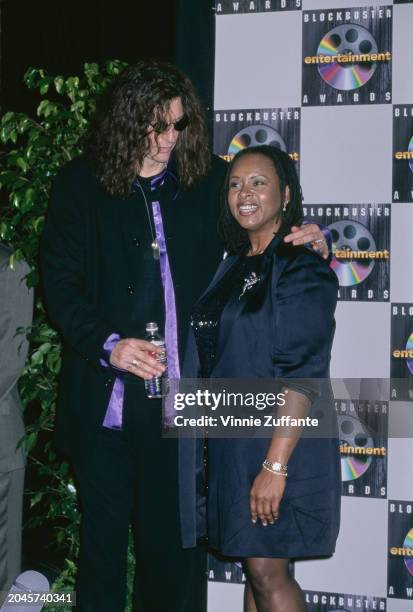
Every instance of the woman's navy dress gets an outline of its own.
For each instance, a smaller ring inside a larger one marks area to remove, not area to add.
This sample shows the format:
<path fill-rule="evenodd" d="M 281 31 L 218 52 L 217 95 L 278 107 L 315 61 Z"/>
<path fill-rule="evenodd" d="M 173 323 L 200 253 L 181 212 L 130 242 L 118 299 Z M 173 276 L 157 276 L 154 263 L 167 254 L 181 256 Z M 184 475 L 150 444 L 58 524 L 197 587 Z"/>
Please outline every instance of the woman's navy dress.
<path fill-rule="evenodd" d="M 294 388 L 294 378 L 317 380 L 324 391 L 311 407 L 312 414 L 318 413 L 321 405 L 324 413 L 336 425 L 329 384 L 320 380 L 328 378 L 331 345 L 334 333 L 334 314 L 337 292 L 337 279 L 325 262 L 308 250 L 291 248 L 276 237 L 262 256 L 248 257 L 242 254 L 224 260 L 209 288 L 194 307 L 192 315 L 192 347 L 186 361 L 196 362 L 198 376 L 204 378 L 283 378 Z M 232 438 L 208 440 L 208 487 L 205 520 L 209 545 L 224 555 L 234 557 L 302 557 L 333 554 L 339 527 L 341 482 L 338 442 L 335 429 L 332 436 L 316 439 L 301 437 L 288 461 L 288 477 L 278 520 L 264 528 L 259 520 L 255 525 L 251 521 L 249 502 L 250 490 L 254 479 L 260 471 L 270 443 L 270 438 Z M 202 535 L 203 528 L 198 519 L 197 536 Z M 197 509 L 203 507 L 198 498 Z"/>

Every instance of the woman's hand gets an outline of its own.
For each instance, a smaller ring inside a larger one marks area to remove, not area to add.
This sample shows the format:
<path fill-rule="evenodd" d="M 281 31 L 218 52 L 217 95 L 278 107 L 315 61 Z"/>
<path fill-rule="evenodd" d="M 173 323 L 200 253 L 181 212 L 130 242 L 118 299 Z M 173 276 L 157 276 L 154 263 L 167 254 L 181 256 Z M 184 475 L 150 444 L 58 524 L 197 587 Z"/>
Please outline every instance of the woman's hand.
<path fill-rule="evenodd" d="M 272 524 L 278 519 L 279 513 L 279 505 L 283 495 L 286 484 L 286 477 L 277 474 L 273 474 L 269 471 L 263 468 L 255 479 L 250 492 L 250 507 L 252 522 L 256 523 L 258 517 L 261 521 L 263 526 L 267 526 L 268 523 Z"/>
<path fill-rule="evenodd" d="M 324 259 L 327 259 L 329 253 L 327 243 L 324 235 L 317 224 L 310 223 L 312 224 L 304 224 L 299 227 L 295 226 L 291 226 L 291 233 L 284 237 L 284 241 L 288 243 L 292 242 L 294 246 L 311 243 L 313 250 L 317 251 Z"/>
<path fill-rule="evenodd" d="M 155 376 L 160 376 L 165 370 L 165 366 L 160 363 L 156 357 L 161 355 L 164 349 L 153 344 L 147 341 L 133 338 L 127 338 L 117 342 L 112 351 L 110 357 L 110 364 L 115 367 L 122 370 L 127 371 L 143 379 L 150 379 Z"/>

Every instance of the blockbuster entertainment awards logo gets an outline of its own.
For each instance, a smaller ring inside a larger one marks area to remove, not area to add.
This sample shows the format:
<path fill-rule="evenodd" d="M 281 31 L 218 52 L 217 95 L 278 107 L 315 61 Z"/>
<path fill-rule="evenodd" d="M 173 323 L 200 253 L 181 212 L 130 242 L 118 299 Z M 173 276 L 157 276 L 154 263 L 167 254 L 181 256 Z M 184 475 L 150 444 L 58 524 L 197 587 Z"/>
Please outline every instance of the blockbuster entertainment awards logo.
<path fill-rule="evenodd" d="M 207 569 L 208 580 L 212 582 L 222 582 L 238 584 L 245 584 L 246 578 L 242 568 L 241 563 L 232 562 L 228 560 L 224 560 L 220 559 L 214 555 L 210 554 L 208 556 L 208 571 Z"/>
<path fill-rule="evenodd" d="M 305 219 L 309 222 L 320 223 L 328 227 L 331 231 L 333 243 L 333 257 L 331 265 L 337 276 L 339 283 L 338 299 L 346 301 L 364 301 L 381 302 L 389 300 L 390 275 L 390 206 L 383 204 L 359 204 L 337 205 L 308 205 L 303 207 Z"/>
<path fill-rule="evenodd" d="M 387 493 L 387 442 L 388 420 L 388 402 L 383 401 L 343 400 L 335 399 L 335 405 L 339 427 L 342 482 L 342 494 L 346 496 L 352 496 L 378 498 L 385 498 Z"/>
<path fill-rule="evenodd" d="M 215 2 L 215 9 L 216 15 L 233 14 L 259 13 L 284 11 L 287 10 L 300 10 L 302 6 L 302 0 L 223 0 Z"/>
<path fill-rule="evenodd" d="M 389 597 L 404 599 L 413 599 L 413 502 L 401 501 L 389 501 L 388 515 L 388 588 L 387 593 Z"/>
<path fill-rule="evenodd" d="M 309 591 L 305 590 L 304 594 L 307 612 L 372 612 L 370 611 L 382 612 L 386 612 L 386 599 L 368 595 L 350 594 L 315 591 Z"/>
<path fill-rule="evenodd" d="M 413 105 L 395 105 L 393 108 L 393 202 L 413 202 Z"/>
<path fill-rule="evenodd" d="M 242 149 L 253 146 L 270 145 L 289 153 L 291 157 L 296 163 L 297 171 L 300 157 L 299 149 L 300 137 L 300 108 L 268 108 L 264 109 L 220 110 L 214 111 L 214 153 L 229 161 Z"/>
<path fill-rule="evenodd" d="M 391 103 L 392 22 L 392 6 L 368 7 L 303 11 L 303 52 L 302 85 L 302 106 L 365 104 Z"/>
<path fill-rule="evenodd" d="M 391 399 L 402 401 L 413 400 L 413 304 L 407 303 L 393 303 L 391 309 L 392 314 L 391 325 Z"/>

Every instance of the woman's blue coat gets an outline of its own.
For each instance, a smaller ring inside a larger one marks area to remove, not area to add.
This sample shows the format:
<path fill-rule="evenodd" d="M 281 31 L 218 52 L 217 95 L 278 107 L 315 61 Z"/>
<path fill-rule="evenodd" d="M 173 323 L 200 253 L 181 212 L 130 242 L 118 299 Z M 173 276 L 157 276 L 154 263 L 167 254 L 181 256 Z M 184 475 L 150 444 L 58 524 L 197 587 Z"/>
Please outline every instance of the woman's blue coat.
<path fill-rule="evenodd" d="M 240 378 L 289 379 L 289 385 L 314 398 L 322 391 L 323 397 L 315 400 L 311 410 L 317 411 L 317 401 L 325 413 L 326 399 L 330 409 L 325 416 L 334 432 L 335 417 L 332 409 L 329 383 L 321 381 L 328 379 L 330 356 L 335 326 L 334 315 L 337 297 L 337 278 L 327 263 L 308 249 L 293 247 L 284 243 L 281 234 L 275 237 L 265 253 L 259 280 L 241 299 L 230 300 L 223 312 L 219 330 L 215 364 L 211 378 Z M 251 546 L 255 556 L 300 556 L 332 554 L 339 526 L 340 490 L 340 465 L 336 436 L 317 440 L 301 438 L 289 460 L 289 475 L 280 513 L 286 519 L 278 522 L 276 538 L 279 546 L 272 555 L 260 545 L 260 534 L 250 521 L 248 498 L 250 484 L 259 471 L 269 443 L 269 439 L 209 440 L 208 536 L 210 544 L 224 554 L 235 556 L 251 555 Z M 181 439 L 179 444 L 181 523 L 184 547 L 194 546 L 198 538 L 204 535 L 206 523 L 205 500 L 199 485 L 202 468 L 203 442 L 195 439 Z M 183 369 L 184 378 L 197 378 L 199 367 L 198 353 L 194 336 L 191 329 Z M 205 294 L 209 293 L 241 255 L 234 255 L 223 260 Z M 295 383 L 290 379 L 307 379 Z M 268 541 L 268 530 L 263 544 Z"/>

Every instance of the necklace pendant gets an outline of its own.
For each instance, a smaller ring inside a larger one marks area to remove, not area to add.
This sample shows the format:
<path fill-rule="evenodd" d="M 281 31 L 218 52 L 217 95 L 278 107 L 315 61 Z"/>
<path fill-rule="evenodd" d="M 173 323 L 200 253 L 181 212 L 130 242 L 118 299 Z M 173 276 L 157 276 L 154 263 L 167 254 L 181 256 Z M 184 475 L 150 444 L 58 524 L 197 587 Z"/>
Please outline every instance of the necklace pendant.
<path fill-rule="evenodd" d="M 159 246 L 156 240 L 151 243 L 152 251 L 152 252 L 154 260 L 159 260 L 160 258 L 160 253 Z"/>

